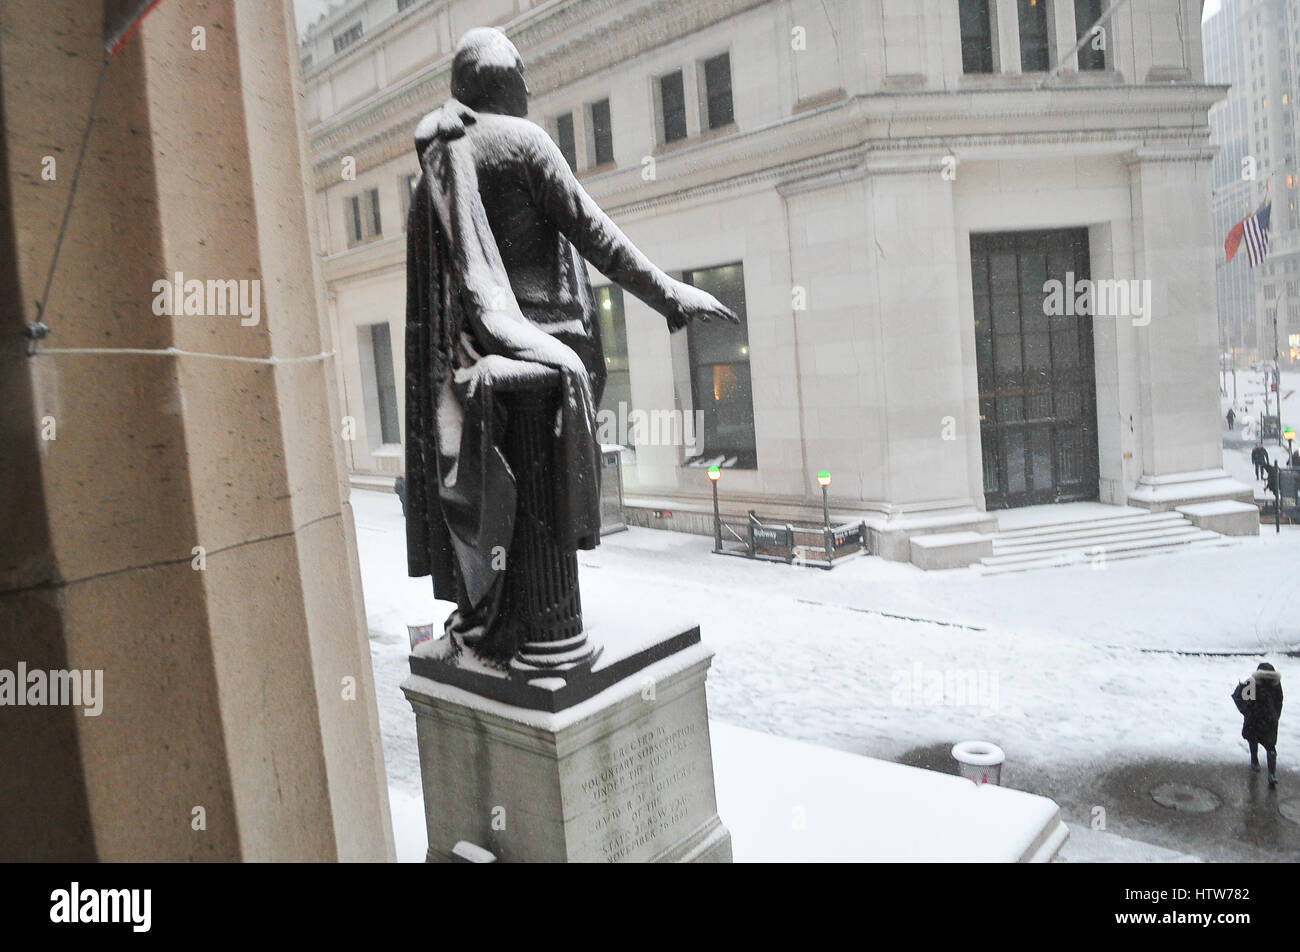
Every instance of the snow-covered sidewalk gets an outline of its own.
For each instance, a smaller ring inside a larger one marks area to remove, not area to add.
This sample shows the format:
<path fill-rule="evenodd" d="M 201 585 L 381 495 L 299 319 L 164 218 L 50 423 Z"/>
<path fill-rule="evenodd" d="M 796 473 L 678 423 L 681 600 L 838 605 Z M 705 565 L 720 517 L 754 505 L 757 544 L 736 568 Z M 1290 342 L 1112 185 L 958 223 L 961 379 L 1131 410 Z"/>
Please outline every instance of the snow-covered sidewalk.
<path fill-rule="evenodd" d="M 716 656 L 708 685 L 712 719 L 888 760 L 967 739 L 993 740 L 1008 752 L 1004 783 L 1057 798 L 1066 819 L 1090 830 L 1094 803 L 1074 799 L 1101 770 L 1122 763 L 1158 759 L 1234 764 L 1245 755 L 1238 717 L 1228 694 L 1259 660 L 1271 659 L 1288 678 L 1285 650 L 1300 647 L 1300 530 L 1285 529 L 1224 547 L 1111 563 L 1100 569 L 1085 565 L 987 578 L 970 569 L 926 573 L 907 565 L 866 557 L 827 571 L 714 556 L 709 538 L 639 529 L 607 537 L 599 549 L 581 554 L 584 613 L 591 620 L 668 605 L 697 619 Z M 352 492 L 389 777 L 397 799 L 420 797 L 413 716 L 398 687 L 406 673 L 407 623 L 440 622 L 451 606 L 433 601 L 428 580 L 407 578 L 401 508 L 390 493 Z M 1283 759 L 1299 748 L 1294 719 L 1283 718 L 1279 745 Z M 1123 810 L 1109 808 L 1112 832 L 1150 835 L 1145 827 L 1124 828 Z M 1095 836 L 1084 854 L 1069 858 L 1105 858 L 1109 853 Z"/>

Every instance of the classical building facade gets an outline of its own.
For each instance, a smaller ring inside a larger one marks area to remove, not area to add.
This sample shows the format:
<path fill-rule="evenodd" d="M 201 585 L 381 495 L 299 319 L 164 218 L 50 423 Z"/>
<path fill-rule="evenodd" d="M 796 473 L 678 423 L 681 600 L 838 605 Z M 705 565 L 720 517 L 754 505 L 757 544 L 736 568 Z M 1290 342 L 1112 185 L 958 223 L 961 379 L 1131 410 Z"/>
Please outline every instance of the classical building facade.
<path fill-rule="evenodd" d="M 1090 30 L 1109 4 L 1096 0 L 719 0 L 704 4 L 661 0 L 357 0 L 338 6 L 305 31 L 302 48 L 323 268 L 340 351 L 344 411 L 355 425 L 349 461 L 355 483 L 388 481 L 401 471 L 405 208 L 418 168 L 410 136 L 417 120 L 447 97 L 451 50 L 470 25 L 501 25 L 522 51 L 533 96 L 529 117 L 548 128 L 589 192 L 652 259 L 684 280 L 706 287 L 744 315 L 741 328 L 696 327 L 672 337 L 650 308 L 614 287 L 599 290 L 612 381 L 603 408 L 604 440 L 624 444 L 627 515 L 638 524 L 707 532 L 711 510 L 704 465 L 721 464 L 724 511 L 820 522 L 819 469 L 832 472 L 832 511 L 868 522 L 877 552 L 906 559 L 910 535 L 991 526 L 995 509 L 1076 500 L 1165 508 L 1184 501 L 1250 497 L 1221 470 L 1216 364 L 1219 344 L 1211 190 L 1210 109 L 1226 92 L 1204 82 L 1200 0 L 1132 0 L 1096 33 Z"/>

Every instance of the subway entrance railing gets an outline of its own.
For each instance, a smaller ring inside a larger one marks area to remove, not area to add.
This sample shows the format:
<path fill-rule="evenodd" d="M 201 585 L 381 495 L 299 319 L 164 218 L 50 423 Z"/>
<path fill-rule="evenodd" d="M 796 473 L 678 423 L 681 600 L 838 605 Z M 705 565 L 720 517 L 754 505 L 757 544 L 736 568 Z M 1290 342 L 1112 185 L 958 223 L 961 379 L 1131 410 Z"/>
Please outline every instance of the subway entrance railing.
<path fill-rule="evenodd" d="M 762 521 L 754 510 L 749 510 L 744 524 L 722 518 L 718 502 L 718 483 L 722 474 L 718 467 L 712 465 L 707 472 L 713 488 L 714 516 L 714 553 L 830 569 L 846 559 L 868 553 L 868 532 L 865 522 L 850 522 L 834 526 L 830 524 L 828 493 L 830 478 L 826 470 L 817 474 L 823 493 L 824 525 L 817 527 L 770 523 Z"/>

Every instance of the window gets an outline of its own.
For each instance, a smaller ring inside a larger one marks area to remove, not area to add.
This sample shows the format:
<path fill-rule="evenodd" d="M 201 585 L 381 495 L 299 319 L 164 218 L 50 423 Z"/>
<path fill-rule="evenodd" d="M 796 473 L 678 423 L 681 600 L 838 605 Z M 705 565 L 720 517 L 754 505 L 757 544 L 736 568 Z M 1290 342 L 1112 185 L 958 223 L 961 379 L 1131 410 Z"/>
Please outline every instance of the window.
<path fill-rule="evenodd" d="M 623 292 L 618 285 L 609 285 L 595 290 L 602 345 L 606 362 L 607 380 L 599 409 L 611 412 L 615 419 L 625 419 L 631 410 L 631 392 Z M 620 403 L 628 408 L 623 414 L 619 413 Z M 620 438 L 627 434 L 619 433 Z"/>
<path fill-rule="evenodd" d="M 399 185 L 399 193 L 401 197 L 402 211 L 402 221 L 405 222 L 409 214 L 411 202 L 420 179 L 421 173 L 407 173 L 400 178 Z"/>
<path fill-rule="evenodd" d="M 1078 52 L 1078 67 L 1079 71 L 1102 70 L 1106 69 L 1105 56 L 1105 44 L 1108 38 L 1104 27 L 1100 27 L 1098 35 L 1094 35 Z M 1081 40 L 1102 15 L 1102 0 L 1075 0 L 1076 40 Z M 1102 49 L 1094 49 L 1094 44 L 1102 45 Z"/>
<path fill-rule="evenodd" d="M 705 61 L 704 66 L 708 127 L 714 130 L 730 124 L 734 121 L 730 62 L 728 53 L 722 53 Z"/>
<path fill-rule="evenodd" d="M 993 51 L 988 0 L 960 0 L 959 15 L 962 49 L 963 72 L 968 73 L 993 73 Z"/>
<path fill-rule="evenodd" d="M 362 38 L 362 24 L 358 22 L 350 28 L 338 34 L 333 37 L 333 47 L 336 55 Z"/>
<path fill-rule="evenodd" d="M 609 100 L 605 99 L 589 105 L 589 110 L 592 152 L 595 166 L 601 166 L 614 162 L 610 105 Z"/>
<path fill-rule="evenodd" d="M 386 322 L 359 327 L 363 379 L 367 382 L 366 403 L 368 428 L 371 434 L 371 447 L 376 449 L 383 444 L 401 444 L 390 325 Z M 373 438 L 374 434 L 380 436 L 378 445 Z"/>
<path fill-rule="evenodd" d="M 742 264 L 735 264 L 684 273 L 683 280 L 712 294 L 738 314 L 742 321 L 738 325 L 720 321 L 692 322 L 687 328 L 693 408 L 703 414 L 703 430 L 697 435 L 703 459 L 738 468 L 752 469 L 757 467 L 753 405 Z"/>
<path fill-rule="evenodd" d="M 679 70 L 659 78 L 658 82 L 662 121 L 661 131 L 663 143 L 670 143 L 686 138 L 687 132 L 683 73 Z"/>
<path fill-rule="evenodd" d="M 1046 0 L 1018 0 L 1018 13 L 1021 55 L 1021 68 L 1023 72 L 1046 72 L 1051 68 L 1049 48 Z"/>
<path fill-rule="evenodd" d="M 557 145 L 571 170 L 575 170 L 577 166 L 576 155 L 576 144 L 574 132 L 574 126 L 572 113 L 564 113 L 556 118 L 555 123 Z"/>
<path fill-rule="evenodd" d="M 345 200 L 350 246 L 382 235 L 378 188 L 373 188 Z"/>

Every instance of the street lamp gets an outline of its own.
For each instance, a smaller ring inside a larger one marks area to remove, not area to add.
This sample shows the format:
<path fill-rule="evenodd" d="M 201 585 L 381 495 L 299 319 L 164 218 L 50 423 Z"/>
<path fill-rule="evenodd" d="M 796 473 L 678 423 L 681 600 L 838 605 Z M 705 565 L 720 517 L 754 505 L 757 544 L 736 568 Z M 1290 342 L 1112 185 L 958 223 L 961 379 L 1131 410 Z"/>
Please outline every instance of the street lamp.
<path fill-rule="evenodd" d="M 817 473 L 817 481 L 822 489 L 824 514 L 824 524 L 828 529 L 830 526 L 828 495 L 828 489 L 831 483 L 831 477 L 828 471 L 824 470 Z"/>
<path fill-rule="evenodd" d="M 707 475 L 712 485 L 715 532 L 715 544 L 714 553 L 720 553 L 722 549 L 720 514 L 719 508 L 718 485 L 721 474 L 719 466 L 713 465 L 707 468 Z"/>
<path fill-rule="evenodd" d="M 833 565 L 834 557 L 834 537 L 830 522 L 828 496 L 828 489 L 831 483 L 830 473 L 825 469 L 817 473 L 817 482 L 822 487 L 824 520 L 823 539 L 826 565 L 828 569 Z"/>
<path fill-rule="evenodd" d="M 1295 430 L 1291 427 L 1287 427 L 1282 434 L 1283 438 L 1287 441 L 1288 449 L 1288 463 L 1293 454 L 1293 444 L 1295 437 Z"/>

